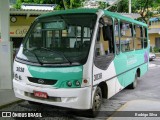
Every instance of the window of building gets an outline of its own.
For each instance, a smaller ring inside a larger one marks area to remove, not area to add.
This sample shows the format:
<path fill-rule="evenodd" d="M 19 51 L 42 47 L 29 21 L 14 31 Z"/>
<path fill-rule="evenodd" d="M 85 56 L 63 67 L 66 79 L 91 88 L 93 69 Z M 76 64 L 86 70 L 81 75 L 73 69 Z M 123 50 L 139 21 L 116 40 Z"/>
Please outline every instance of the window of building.
<path fill-rule="evenodd" d="M 155 38 L 155 46 L 158 48 L 160 48 L 160 37 L 156 37 L 158 38 Z"/>

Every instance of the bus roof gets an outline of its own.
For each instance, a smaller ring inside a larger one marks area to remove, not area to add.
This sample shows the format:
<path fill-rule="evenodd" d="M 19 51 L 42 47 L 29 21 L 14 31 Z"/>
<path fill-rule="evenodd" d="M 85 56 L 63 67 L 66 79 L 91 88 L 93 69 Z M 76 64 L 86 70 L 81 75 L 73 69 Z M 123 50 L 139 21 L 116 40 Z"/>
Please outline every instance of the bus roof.
<path fill-rule="evenodd" d="M 114 12 L 109 12 L 111 11 L 104 10 L 104 14 L 108 16 L 110 16 L 114 18 L 115 18 L 126 21 L 130 22 L 141 25 L 147 27 L 148 27 L 148 25 L 142 22 L 140 22 L 131 18 L 124 16 Z"/>
<path fill-rule="evenodd" d="M 67 14 L 71 14 L 86 13 L 91 13 L 95 14 L 100 10 L 102 9 L 69 9 L 67 10 L 61 10 L 57 11 L 44 14 L 40 15 L 38 18 L 50 17 L 51 16 L 58 15 Z M 101 10 L 105 12 L 104 13 L 105 15 L 119 19 L 130 22 L 141 25 L 147 27 L 147 24 L 146 24 L 142 22 L 137 21 L 131 18 L 126 17 L 114 12 L 106 11 L 108 10 Z"/>
<path fill-rule="evenodd" d="M 57 15 L 68 14 L 72 14 L 85 13 L 95 13 L 95 15 L 98 11 L 98 9 L 69 9 L 67 10 L 61 10 L 53 12 L 51 12 L 44 14 L 40 15 L 38 18 L 49 17 L 50 16 Z"/>

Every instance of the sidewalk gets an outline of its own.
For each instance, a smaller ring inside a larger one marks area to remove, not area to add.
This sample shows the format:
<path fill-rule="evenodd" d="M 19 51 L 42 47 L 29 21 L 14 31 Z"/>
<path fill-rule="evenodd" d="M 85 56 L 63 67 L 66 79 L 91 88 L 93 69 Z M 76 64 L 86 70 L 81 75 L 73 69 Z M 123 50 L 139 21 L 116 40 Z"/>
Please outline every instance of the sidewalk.
<path fill-rule="evenodd" d="M 125 104 L 116 111 L 112 116 L 107 119 L 108 120 L 126 120 L 124 119 L 131 120 L 159 120 L 160 118 L 160 112 L 159 114 L 160 108 L 160 101 L 152 100 L 132 100 L 134 101 L 130 101 Z M 157 115 L 158 117 L 155 116 Z"/>
<path fill-rule="evenodd" d="M 17 102 L 21 101 L 21 99 L 16 98 L 12 89 L 7 89 L 3 90 L 0 90 L 0 109 L 8 105 L 13 104 Z"/>

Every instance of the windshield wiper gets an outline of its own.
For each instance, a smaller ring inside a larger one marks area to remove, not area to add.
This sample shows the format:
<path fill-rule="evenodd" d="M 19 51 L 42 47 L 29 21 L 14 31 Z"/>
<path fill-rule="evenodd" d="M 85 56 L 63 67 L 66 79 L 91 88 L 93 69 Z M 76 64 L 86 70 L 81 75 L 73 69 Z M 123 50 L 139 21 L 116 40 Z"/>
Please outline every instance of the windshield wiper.
<path fill-rule="evenodd" d="M 25 49 L 31 53 L 35 55 L 33 56 L 35 56 L 37 60 L 40 65 L 43 65 L 43 62 L 41 62 L 35 52 L 30 50 L 26 48 L 23 49 Z"/>
<path fill-rule="evenodd" d="M 64 52 L 59 51 L 55 51 L 44 47 L 40 47 L 40 49 L 42 49 L 53 52 L 57 53 L 61 55 L 71 64 L 73 63 L 62 53 Z"/>

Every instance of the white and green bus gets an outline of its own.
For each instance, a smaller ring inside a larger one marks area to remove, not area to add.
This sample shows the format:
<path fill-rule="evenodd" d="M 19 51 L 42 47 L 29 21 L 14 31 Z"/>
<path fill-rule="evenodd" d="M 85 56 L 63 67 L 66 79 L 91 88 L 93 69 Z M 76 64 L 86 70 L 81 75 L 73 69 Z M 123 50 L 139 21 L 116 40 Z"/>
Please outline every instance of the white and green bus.
<path fill-rule="evenodd" d="M 148 57 L 149 49 L 147 25 L 141 22 L 105 10 L 93 9 L 74 9 L 72 10 L 65 10 L 48 13 L 38 17 L 31 26 L 22 43 L 14 62 L 14 74 L 13 85 L 16 98 L 17 97 L 29 101 L 29 103 L 41 103 L 75 109 L 98 111 L 104 98 L 108 99 L 126 87 L 135 88 L 137 84 L 137 77 L 140 77 L 146 73 L 148 69 Z"/>

